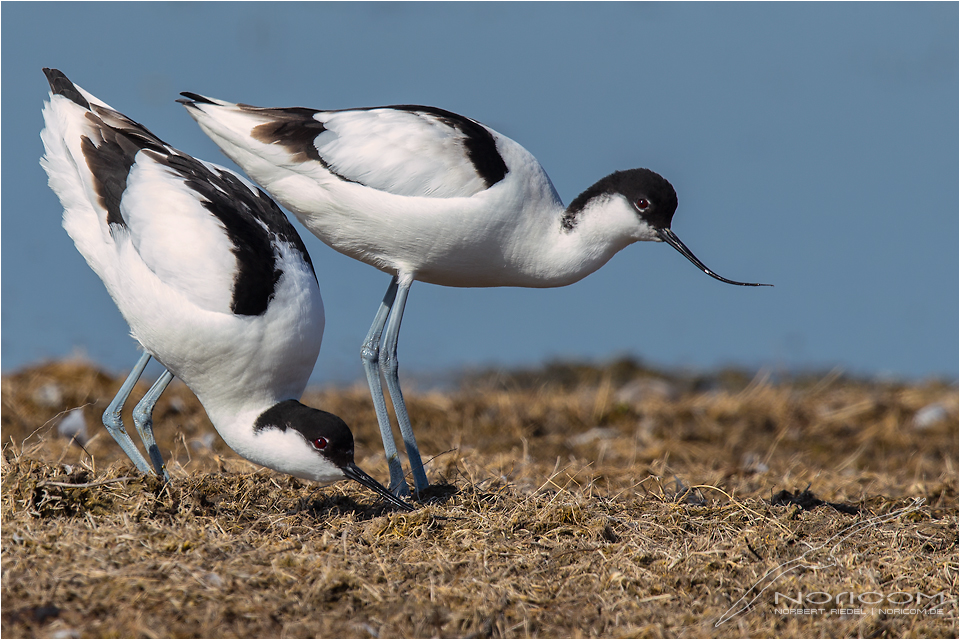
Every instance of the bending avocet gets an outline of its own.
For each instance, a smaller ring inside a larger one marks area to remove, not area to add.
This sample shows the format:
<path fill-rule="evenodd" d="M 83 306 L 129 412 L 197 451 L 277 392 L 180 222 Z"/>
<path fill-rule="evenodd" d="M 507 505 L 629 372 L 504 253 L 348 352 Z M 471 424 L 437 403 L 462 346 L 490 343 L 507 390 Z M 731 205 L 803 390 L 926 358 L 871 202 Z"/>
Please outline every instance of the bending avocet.
<path fill-rule="evenodd" d="M 324 312 L 317 280 L 303 243 L 288 220 L 268 196 L 236 174 L 173 149 L 146 129 L 75 85 L 57 70 L 44 69 L 52 90 L 43 111 L 45 127 L 41 134 L 46 153 L 40 162 L 64 208 L 63 225 L 85 259 L 102 280 L 145 352 L 103 416 L 105 426 L 141 472 L 168 476 L 153 434 L 151 414 L 156 401 L 175 375 L 196 394 L 221 437 L 235 451 L 253 462 L 305 479 L 324 482 L 350 478 L 374 490 L 397 507 L 410 508 L 355 465 L 353 434 L 339 417 L 298 403 L 319 352 L 324 324 Z M 124 429 L 119 411 L 151 356 L 167 368 L 134 410 L 134 421 L 150 457 L 149 464 Z"/>

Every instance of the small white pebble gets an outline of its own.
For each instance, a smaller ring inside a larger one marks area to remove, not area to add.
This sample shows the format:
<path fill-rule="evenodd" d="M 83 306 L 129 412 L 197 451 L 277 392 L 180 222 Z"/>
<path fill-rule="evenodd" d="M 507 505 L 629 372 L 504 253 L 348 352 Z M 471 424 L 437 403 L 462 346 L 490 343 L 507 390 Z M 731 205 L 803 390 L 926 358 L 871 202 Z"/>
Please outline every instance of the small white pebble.
<path fill-rule="evenodd" d="M 643 378 L 634 380 L 624 385 L 616 392 L 615 397 L 616 402 L 629 405 L 635 405 L 652 398 L 658 398 L 664 400 L 674 400 L 678 394 L 674 386 L 670 383 L 664 380 L 653 378 Z"/>
<path fill-rule="evenodd" d="M 58 432 L 60 436 L 67 438 L 75 438 L 80 445 L 84 445 L 87 441 L 86 422 L 82 408 L 77 408 L 72 410 L 65 416 L 61 419 L 58 425 Z"/>
<path fill-rule="evenodd" d="M 51 382 L 45 384 L 35 391 L 33 398 L 34 402 L 45 407 L 56 407 L 61 405 L 63 398 L 60 388 L 57 384 Z"/>
<path fill-rule="evenodd" d="M 203 580 L 207 586 L 218 589 L 222 588 L 224 585 L 224 581 L 217 573 L 209 572 L 203 576 Z"/>
<path fill-rule="evenodd" d="M 178 396 L 173 396 L 169 401 L 169 409 L 176 413 L 183 413 L 186 409 L 186 405 L 183 399 Z"/>
<path fill-rule="evenodd" d="M 203 449 L 212 449 L 215 442 L 215 436 L 211 433 L 206 433 L 198 438 L 190 441 L 191 448 L 195 451 L 199 451 Z"/>
<path fill-rule="evenodd" d="M 937 402 L 926 406 L 917 411 L 913 419 L 913 424 L 914 428 L 921 430 L 929 429 L 942 421 L 947 419 L 948 415 L 946 408 Z"/>
<path fill-rule="evenodd" d="M 591 443 L 595 440 L 604 439 L 609 439 L 614 438 L 620 435 L 620 431 L 615 428 L 594 427 L 586 432 L 570 438 L 571 445 L 582 445 Z"/>
<path fill-rule="evenodd" d="M 748 453 L 743 456 L 742 467 L 746 470 L 755 473 L 764 473 L 769 471 L 769 466 L 764 463 L 760 455 L 755 453 Z"/>

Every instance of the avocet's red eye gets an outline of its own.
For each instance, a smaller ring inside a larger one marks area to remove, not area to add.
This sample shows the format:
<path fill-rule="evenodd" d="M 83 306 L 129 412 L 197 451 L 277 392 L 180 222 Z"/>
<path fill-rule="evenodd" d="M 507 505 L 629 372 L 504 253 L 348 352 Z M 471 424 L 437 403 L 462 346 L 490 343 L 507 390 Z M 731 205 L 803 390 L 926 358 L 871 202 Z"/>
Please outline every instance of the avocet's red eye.
<path fill-rule="evenodd" d="M 326 448 L 329 442 L 325 437 L 319 437 L 312 442 L 313 446 L 318 450 L 322 450 Z"/>
<path fill-rule="evenodd" d="M 651 203 L 645 198 L 639 198 L 635 203 L 638 209 L 642 211 L 648 209 Z"/>

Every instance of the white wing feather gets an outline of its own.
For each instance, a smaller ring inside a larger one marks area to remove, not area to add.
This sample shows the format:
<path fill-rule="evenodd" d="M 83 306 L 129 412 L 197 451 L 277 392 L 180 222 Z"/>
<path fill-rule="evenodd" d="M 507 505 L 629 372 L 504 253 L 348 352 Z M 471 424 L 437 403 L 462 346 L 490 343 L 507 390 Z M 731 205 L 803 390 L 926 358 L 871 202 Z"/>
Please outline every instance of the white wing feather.
<path fill-rule="evenodd" d="M 464 135 L 432 114 L 391 109 L 374 109 L 317 113 L 316 119 L 323 123 L 327 130 L 318 136 L 315 143 L 319 153 L 333 171 L 346 178 L 394 195 L 437 197 L 469 197 L 486 188 L 484 181 L 477 173 L 466 152 Z"/>
<path fill-rule="evenodd" d="M 40 134 L 46 151 L 41 163 L 48 175 L 49 184 L 64 206 L 63 225 L 88 263 L 103 281 L 119 306 L 124 307 L 117 298 L 123 289 L 118 282 L 129 267 L 124 261 L 138 258 L 148 270 L 157 276 L 157 281 L 178 291 L 196 305 L 207 310 L 229 313 L 236 261 L 221 224 L 203 205 L 198 194 L 187 186 L 183 178 L 153 158 L 150 151 L 139 151 L 128 174 L 120 205 L 126 228 L 109 228 L 106 210 L 93 185 L 94 179 L 81 149 L 81 140 L 84 136 L 96 144 L 102 141 L 97 118 L 89 116 L 93 113 L 60 95 L 51 95 L 43 110 L 45 128 Z M 80 90 L 91 104 L 104 105 L 85 91 Z M 124 243 L 130 243 L 133 254 L 124 249 Z"/>

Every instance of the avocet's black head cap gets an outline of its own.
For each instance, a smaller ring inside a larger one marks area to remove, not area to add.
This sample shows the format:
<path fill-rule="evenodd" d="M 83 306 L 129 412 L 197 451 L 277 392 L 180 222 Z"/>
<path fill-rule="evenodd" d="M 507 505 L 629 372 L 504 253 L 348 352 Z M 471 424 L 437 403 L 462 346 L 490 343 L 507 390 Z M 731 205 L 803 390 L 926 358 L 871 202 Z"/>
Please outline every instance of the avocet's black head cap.
<path fill-rule="evenodd" d="M 355 481 L 371 489 L 396 507 L 412 512 L 412 507 L 392 494 L 388 490 L 358 467 L 354 461 L 354 439 L 351 431 L 344 421 L 336 415 L 304 405 L 296 400 L 286 400 L 275 405 L 260 415 L 254 425 L 254 429 L 277 428 L 282 430 L 291 429 L 298 431 L 316 452 L 337 466 L 347 478 Z"/>
<path fill-rule="evenodd" d="M 672 185 L 660 175 L 648 169 L 638 168 L 612 173 L 599 181 L 582 193 L 570 204 L 564 217 L 565 228 L 572 228 L 578 213 L 593 199 L 609 194 L 622 194 L 638 211 L 638 215 L 655 229 L 669 228 L 678 204 L 677 194 Z"/>
<path fill-rule="evenodd" d="M 275 428 L 296 430 L 323 456 L 338 467 L 343 467 L 354 462 L 354 439 L 351 431 L 344 421 L 336 415 L 307 406 L 295 400 L 286 400 L 275 405 L 259 416 L 255 429 L 269 425 Z"/>

